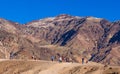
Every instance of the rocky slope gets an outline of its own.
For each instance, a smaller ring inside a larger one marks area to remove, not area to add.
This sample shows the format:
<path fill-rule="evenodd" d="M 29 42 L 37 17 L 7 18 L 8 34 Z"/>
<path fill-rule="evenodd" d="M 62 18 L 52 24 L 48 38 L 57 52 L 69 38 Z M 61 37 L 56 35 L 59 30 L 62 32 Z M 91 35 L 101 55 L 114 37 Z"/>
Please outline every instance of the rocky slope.
<path fill-rule="evenodd" d="M 14 57 L 12 58 L 25 59 L 29 59 L 33 57 L 33 55 L 36 59 L 49 60 L 50 60 L 50 56 L 58 54 L 58 53 L 64 57 L 66 57 L 72 59 L 76 62 L 80 62 L 81 61 L 81 57 L 83 57 L 87 60 L 91 61 L 98 62 L 106 64 L 115 65 L 120 65 L 120 54 L 119 56 L 120 50 L 119 51 L 120 47 L 120 21 L 112 22 L 110 22 L 106 20 L 101 18 L 89 17 L 82 17 L 72 16 L 64 14 L 60 15 L 55 17 L 42 19 L 43 20 L 38 20 L 30 22 L 24 25 L 19 25 L 18 23 L 14 23 L 3 19 L 0 20 L 0 45 L 1 43 L 0 49 L 1 47 L 0 51 L 1 55 L 0 56 L 2 58 L 9 58 L 11 52 L 14 53 Z"/>

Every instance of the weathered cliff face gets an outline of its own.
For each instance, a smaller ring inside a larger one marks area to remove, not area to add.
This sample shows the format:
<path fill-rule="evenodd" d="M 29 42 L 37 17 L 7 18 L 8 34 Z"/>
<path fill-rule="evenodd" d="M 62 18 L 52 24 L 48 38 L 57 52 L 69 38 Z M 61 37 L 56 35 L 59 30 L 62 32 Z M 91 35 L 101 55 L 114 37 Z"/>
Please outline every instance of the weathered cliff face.
<path fill-rule="evenodd" d="M 87 60 L 104 63 L 104 64 L 119 65 L 120 65 L 120 58 L 119 54 L 120 44 L 120 22 L 114 22 L 112 23 L 104 19 L 92 17 L 77 17 L 64 14 L 55 17 L 42 19 L 42 20 L 33 21 L 24 25 L 20 25 L 17 23 L 15 23 L 5 20 L 0 21 L 0 38 L 1 50 L 0 52 L 2 56 L 1 57 L 1 58 L 5 58 L 5 55 L 8 59 L 9 57 L 11 52 L 14 52 L 14 58 L 24 58 L 22 59 L 29 58 L 29 59 L 33 56 L 37 57 L 35 58 L 37 59 L 50 60 L 49 58 L 51 55 L 55 55 L 58 53 L 66 57 L 69 57 L 73 59 L 74 61 L 79 62 L 81 59 L 81 57 L 85 57 L 86 59 Z"/>
<path fill-rule="evenodd" d="M 104 34 L 99 41 L 97 45 L 97 53 L 94 54 L 91 59 L 92 61 L 106 63 L 107 64 L 116 65 L 120 64 L 120 57 L 119 59 L 120 55 L 119 57 L 120 50 L 119 52 L 120 46 L 120 22 L 119 21 L 117 22 L 110 23 L 110 25 L 108 28 L 107 26 Z"/>

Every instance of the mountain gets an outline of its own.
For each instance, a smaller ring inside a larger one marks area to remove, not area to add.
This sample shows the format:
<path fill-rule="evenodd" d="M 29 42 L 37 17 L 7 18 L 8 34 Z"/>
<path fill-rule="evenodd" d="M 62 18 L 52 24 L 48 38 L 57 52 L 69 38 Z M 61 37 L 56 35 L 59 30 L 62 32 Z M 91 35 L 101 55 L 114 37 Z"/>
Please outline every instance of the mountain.
<path fill-rule="evenodd" d="M 63 14 L 57 16 L 33 21 L 23 25 L 21 25 L 18 23 L 11 22 L 4 19 L 0 19 L 0 54 L 1 52 L 0 57 L 3 58 L 10 58 L 10 53 L 13 53 L 13 57 L 11 58 L 20 59 L 32 59 L 34 55 L 35 59 L 46 60 L 50 60 L 50 56 L 55 55 L 58 59 L 57 54 L 59 54 L 66 58 L 72 59 L 75 62 L 81 62 L 81 58 L 84 57 L 86 61 L 87 60 L 97 62 L 105 64 L 114 65 L 120 65 L 120 54 L 119 56 L 120 50 L 120 21 L 113 22 L 109 22 L 109 21 L 102 18 L 97 18 L 89 16 L 87 17 L 83 17 L 73 16 L 65 14 Z"/>

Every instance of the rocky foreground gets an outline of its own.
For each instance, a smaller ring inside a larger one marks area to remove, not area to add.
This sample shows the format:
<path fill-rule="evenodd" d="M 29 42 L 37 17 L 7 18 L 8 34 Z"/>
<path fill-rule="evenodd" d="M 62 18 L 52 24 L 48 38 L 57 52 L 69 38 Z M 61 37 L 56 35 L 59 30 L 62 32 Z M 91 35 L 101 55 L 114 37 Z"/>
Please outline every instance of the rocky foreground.
<path fill-rule="evenodd" d="M 109 66 L 96 63 L 90 62 L 86 64 L 83 64 L 83 65 L 79 63 L 61 63 L 48 61 L 34 60 L 36 61 L 31 60 L 27 61 L 28 60 L 0 60 L 0 74 L 120 74 L 120 67 L 116 66 Z"/>

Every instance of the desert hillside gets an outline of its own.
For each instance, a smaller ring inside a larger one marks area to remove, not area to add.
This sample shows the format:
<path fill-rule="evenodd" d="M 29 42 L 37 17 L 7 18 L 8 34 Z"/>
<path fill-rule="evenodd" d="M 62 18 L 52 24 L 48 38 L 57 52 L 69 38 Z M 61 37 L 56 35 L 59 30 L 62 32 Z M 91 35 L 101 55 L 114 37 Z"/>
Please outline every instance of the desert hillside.
<path fill-rule="evenodd" d="M 66 58 L 71 59 L 75 62 L 80 62 L 81 58 L 84 57 L 86 61 L 87 60 L 104 64 L 115 65 L 120 65 L 120 54 L 119 56 L 120 50 L 120 21 L 111 22 L 102 18 L 98 18 L 89 16 L 90 17 L 85 17 L 73 16 L 65 14 L 64 14 L 53 17 L 47 18 L 46 18 L 29 22 L 25 24 L 21 24 L 3 19 L 0 18 L 0 58 L 3 59 L 34 59 L 32 58 L 39 60 L 45 60 L 49 61 L 51 56 L 53 55 L 57 57 L 56 61 L 58 58 L 57 54 Z"/>
<path fill-rule="evenodd" d="M 26 60 L 0 60 L 0 74 L 119 74 L 120 72 L 120 67 L 116 66 L 109 66 L 96 63 L 90 62 L 86 64 L 83 64 L 83 65 L 79 63 L 58 63 L 57 61 L 55 62 L 48 61 L 36 60 L 32 61 L 34 60 L 28 60 L 30 61 Z"/>

